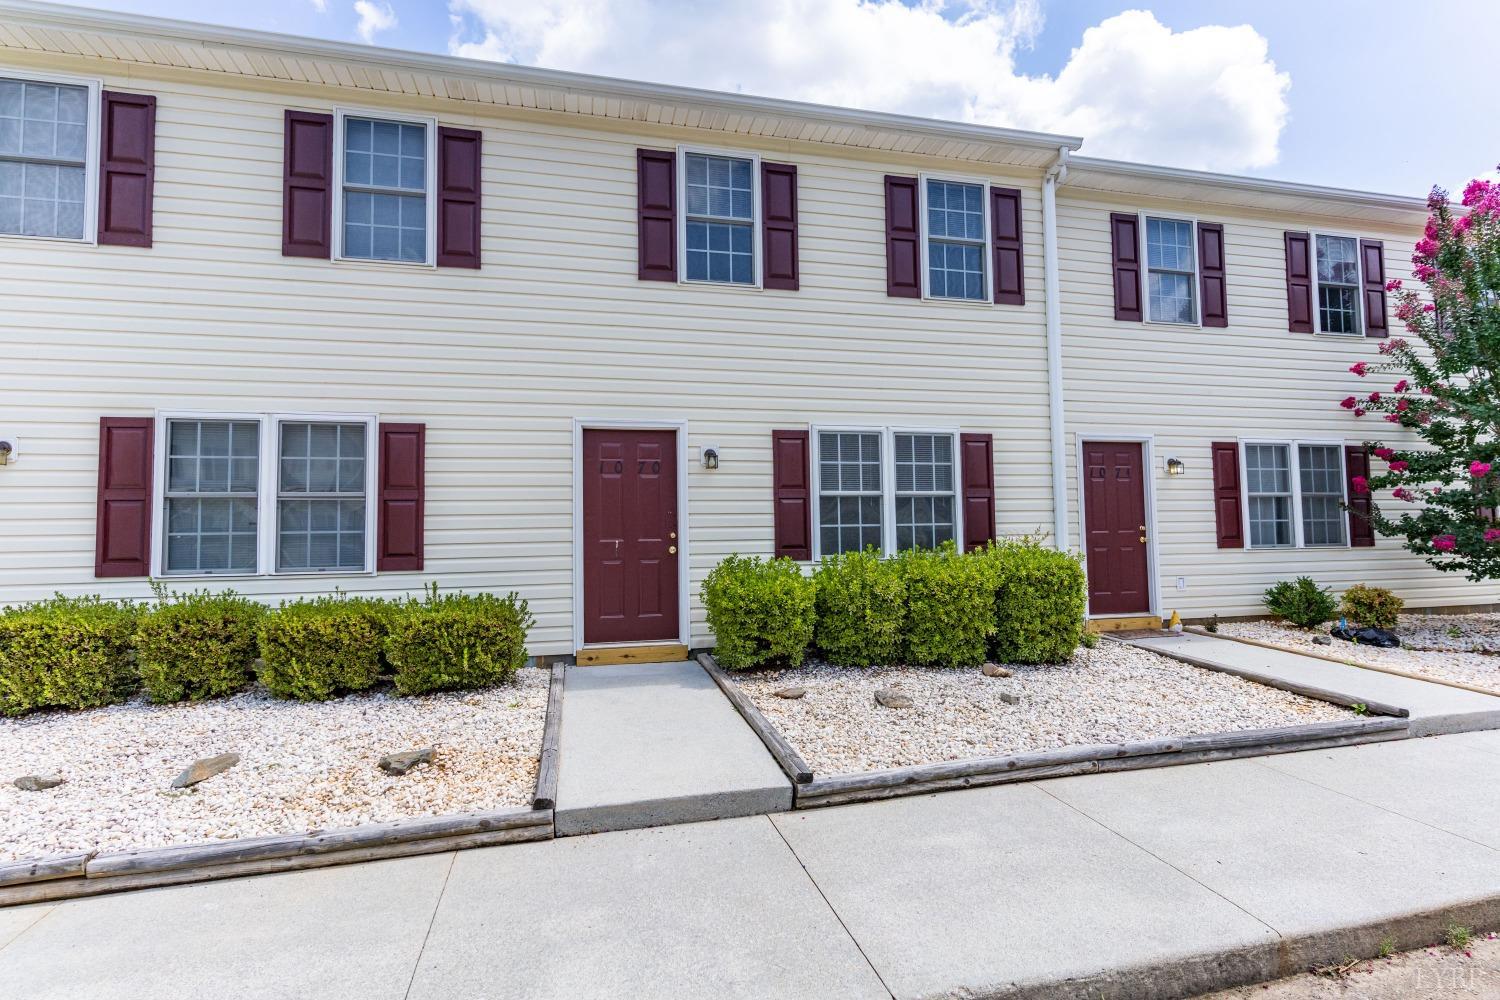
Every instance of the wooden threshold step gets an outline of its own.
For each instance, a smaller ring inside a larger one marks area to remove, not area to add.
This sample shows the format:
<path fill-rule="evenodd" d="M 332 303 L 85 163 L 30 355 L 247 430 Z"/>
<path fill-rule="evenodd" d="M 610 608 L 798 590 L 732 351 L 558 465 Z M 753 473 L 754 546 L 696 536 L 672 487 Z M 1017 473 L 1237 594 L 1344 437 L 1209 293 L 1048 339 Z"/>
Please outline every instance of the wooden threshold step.
<path fill-rule="evenodd" d="M 1150 629 L 1160 630 L 1163 620 L 1157 616 L 1147 615 L 1145 616 L 1127 616 L 1092 618 L 1087 622 L 1087 630 L 1091 632 L 1108 632 Z"/>
<path fill-rule="evenodd" d="M 576 652 L 576 663 L 580 666 L 593 666 L 635 663 L 680 662 L 688 659 L 688 648 L 685 644 L 665 643 L 621 646 L 587 647 Z"/>

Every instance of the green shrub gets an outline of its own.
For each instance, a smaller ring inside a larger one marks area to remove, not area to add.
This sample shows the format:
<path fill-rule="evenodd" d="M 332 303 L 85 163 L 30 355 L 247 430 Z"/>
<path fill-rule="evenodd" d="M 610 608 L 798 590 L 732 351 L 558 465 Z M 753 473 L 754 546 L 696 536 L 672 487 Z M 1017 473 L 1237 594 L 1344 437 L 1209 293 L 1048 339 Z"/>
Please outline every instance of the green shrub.
<path fill-rule="evenodd" d="M 263 663 L 258 677 L 274 696 L 309 701 L 326 700 L 347 692 L 367 689 L 376 683 L 383 668 L 383 647 L 391 620 L 402 606 L 376 599 L 348 598 L 341 595 L 285 603 L 264 618 L 258 632 Z"/>
<path fill-rule="evenodd" d="M 1290 623 L 1306 628 L 1314 628 L 1332 619 L 1337 611 L 1337 603 L 1328 588 L 1319 588 L 1311 578 L 1304 576 L 1292 581 L 1279 581 L 1265 591 L 1263 602 L 1272 614 Z"/>
<path fill-rule="evenodd" d="M 831 662 L 852 666 L 882 665 L 895 662 L 902 653 L 906 603 L 906 582 L 898 562 L 882 560 L 874 548 L 863 551 L 824 557 L 815 575 L 817 608 L 815 642 L 822 654 Z"/>
<path fill-rule="evenodd" d="M 92 708 L 124 700 L 134 690 L 137 680 L 130 655 L 137 610 L 94 597 L 68 599 L 59 594 L 55 598 L 0 611 L 0 715 L 18 715 L 40 708 Z"/>
<path fill-rule="evenodd" d="M 514 592 L 502 598 L 489 593 L 436 595 L 436 586 L 426 600 L 408 602 L 390 616 L 384 654 L 393 670 L 396 691 L 405 695 L 488 686 L 510 679 L 526 660 L 526 636 L 534 621 L 527 603 Z"/>
<path fill-rule="evenodd" d="M 996 631 L 992 645 L 994 658 L 1004 663 L 1055 664 L 1066 662 L 1083 639 L 1085 621 L 1086 577 L 1080 557 L 1044 546 L 1037 538 L 1026 538 L 997 542 L 985 550 L 984 557 L 993 564 L 997 585 L 995 604 Z"/>
<path fill-rule="evenodd" d="M 203 591 L 169 594 L 161 584 L 156 586 L 158 603 L 139 617 L 134 639 L 137 653 L 137 668 L 146 691 L 152 702 L 164 703 L 224 696 L 244 689 L 252 680 L 257 648 L 256 629 L 266 610 L 263 605 L 227 590 L 219 594 Z"/>
<path fill-rule="evenodd" d="M 706 577 L 700 591 L 709 625 L 715 636 L 715 660 L 726 669 L 739 670 L 771 663 L 799 666 L 814 635 L 814 581 L 803 574 L 795 562 L 785 558 L 766 561 L 732 555 L 721 561 Z"/>
<path fill-rule="evenodd" d="M 902 552 L 897 558 L 906 593 L 903 659 L 912 665 L 952 667 L 975 666 L 985 662 L 988 640 L 996 632 L 996 577 L 993 564 L 980 555 L 964 555 L 949 541 L 937 550 L 915 549 Z"/>
<path fill-rule="evenodd" d="M 1351 587 L 1344 593 L 1341 605 L 1342 614 L 1355 622 L 1370 627 L 1385 629 L 1395 629 L 1398 623 L 1398 617 L 1404 607 L 1404 601 L 1388 589 L 1359 584 Z"/>

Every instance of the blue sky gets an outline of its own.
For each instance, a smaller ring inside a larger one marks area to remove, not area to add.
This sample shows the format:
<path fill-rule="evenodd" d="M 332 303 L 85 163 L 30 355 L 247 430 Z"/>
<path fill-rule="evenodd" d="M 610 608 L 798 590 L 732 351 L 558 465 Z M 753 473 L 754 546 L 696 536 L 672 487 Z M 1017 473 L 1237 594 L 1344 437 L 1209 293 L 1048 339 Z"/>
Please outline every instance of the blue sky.
<path fill-rule="evenodd" d="M 1491 46 L 1492 0 L 1440 0 L 1421 7 L 1389 0 L 1265 0 L 1261 2 L 1162 0 L 1137 5 L 1101 0 L 743 0 L 732 5 L 706 0 L 257 0 L 94 0 L 98 7 L 431 52 L 447 52 L 565 69 L 1084 135 L 1084 153 L 1397 193 L 1422 194 L 1435 182 L 1451 186 L 1496 167 L 1500 145 L 1493 109 L 1500 68 Z"/>

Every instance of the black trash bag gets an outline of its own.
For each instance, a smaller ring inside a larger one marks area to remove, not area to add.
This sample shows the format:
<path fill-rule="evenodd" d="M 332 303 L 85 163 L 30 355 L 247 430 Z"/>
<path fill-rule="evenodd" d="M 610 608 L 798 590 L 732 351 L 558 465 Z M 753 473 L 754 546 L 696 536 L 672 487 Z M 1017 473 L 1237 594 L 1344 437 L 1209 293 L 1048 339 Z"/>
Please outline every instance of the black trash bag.
<path fill-rule="evenodd" d="M 1329 633 L 1335 638 L 1381 648 L 1399 648 L 1402 644 L 1395 633 L 1385 629 L 1366 627 L 1356 629 L 1346 625 L 1340 625 L 1333 628 Z"/>

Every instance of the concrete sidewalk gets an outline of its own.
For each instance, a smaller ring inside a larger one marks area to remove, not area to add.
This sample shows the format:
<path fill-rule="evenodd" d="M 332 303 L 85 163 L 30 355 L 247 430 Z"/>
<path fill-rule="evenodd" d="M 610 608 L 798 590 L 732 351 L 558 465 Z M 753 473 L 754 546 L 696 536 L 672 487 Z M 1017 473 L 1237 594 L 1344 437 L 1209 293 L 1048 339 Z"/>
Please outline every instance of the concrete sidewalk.
<path fill-rule="evenodd" d="M 499 1000 L 503 998 L 1026 997 L 1181 997 L 1373 951 L 1388 933 L 1403 947 L 1434 941 L 1449 918 L 1477 927 L 1500 926 L 1500 733 L 1472 733 L 1165 769 L 1085 776 L 824 809 L 603 834 L 452 854 L 156 890 L 0 911 L 0 994 L 8 1000 L 200 1000 L 336 1000 Z"/>
<path fill-rule="evenodd" d="M 1344 664 L 1210 636 L 1188 633 L 1180 635 L 1127 640 L 1140 648 L 1170 654 L 1179 654 L 1228 667 L 1258 678 L 1288 681 L 1335 691 L 1369 703 L 1383 703 L 1409 709 L 1413 736 L 1428 736 L 1500 727 L 1500 697 Z"/>

